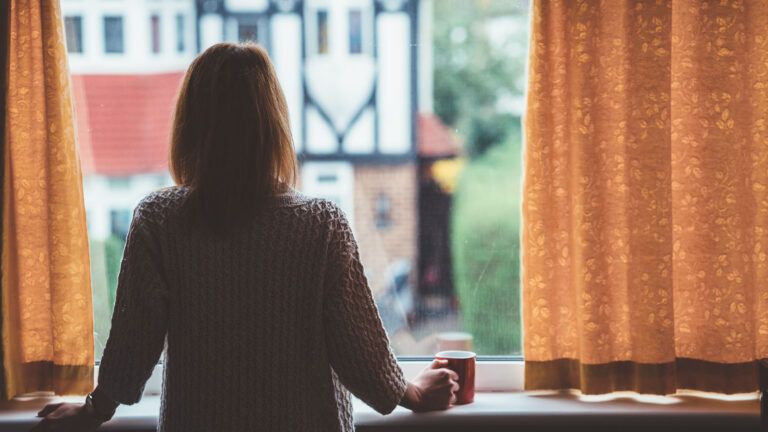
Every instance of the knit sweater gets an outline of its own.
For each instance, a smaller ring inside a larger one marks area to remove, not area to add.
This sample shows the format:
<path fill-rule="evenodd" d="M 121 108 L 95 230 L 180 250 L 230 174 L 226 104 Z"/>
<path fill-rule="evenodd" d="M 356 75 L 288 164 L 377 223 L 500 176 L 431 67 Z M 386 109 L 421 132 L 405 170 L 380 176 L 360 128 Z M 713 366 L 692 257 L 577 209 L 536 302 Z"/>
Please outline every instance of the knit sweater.
<path fill-rule="evenodd" d="M 344 214 L 330 201 L 309 198 L 293 191 L 269 199 L 250 222 L 221 237 L 193 229 L 185 203 L 189 190 L 175 186 L 149 195 L 135 209 L 120 271 L 111 331 L 100 366 L 98 386 L 107 396 L 124 405 L 140 401 L 145 384 L 164 350 L 163 388 L 158 430 L 166 432 L 289 431 L 354 431 L 349 391 L 381 413 L 390 413 L 402 398 L 407 384 L 391 351 L 359 259 L 356 243 Z"/>

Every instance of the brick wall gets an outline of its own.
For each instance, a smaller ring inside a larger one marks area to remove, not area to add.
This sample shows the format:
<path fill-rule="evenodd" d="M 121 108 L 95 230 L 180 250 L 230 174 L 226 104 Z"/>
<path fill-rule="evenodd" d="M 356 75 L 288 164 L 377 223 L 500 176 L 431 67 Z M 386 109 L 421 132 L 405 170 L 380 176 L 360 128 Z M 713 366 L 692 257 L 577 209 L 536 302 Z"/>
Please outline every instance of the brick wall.
<path fill-rule="evenodd" d="M 415 284 L 417 265 L 417 216 L 418 203 L 417 166 L 413 161 L 401 164 L 375 165 L 360 164 L 354 167 L 355 186 L 354 193 L 354 230 L 360 249 L 360 255 L 375 296 L 381 293 L 387 285 L 387 270 L 391 264 L 404 259 L 411 263 L 411 284 Z M 387 197 L 390 203 L 389 224 L 385 226 L 377 226 L 377 200 L 380 195 Z"/>

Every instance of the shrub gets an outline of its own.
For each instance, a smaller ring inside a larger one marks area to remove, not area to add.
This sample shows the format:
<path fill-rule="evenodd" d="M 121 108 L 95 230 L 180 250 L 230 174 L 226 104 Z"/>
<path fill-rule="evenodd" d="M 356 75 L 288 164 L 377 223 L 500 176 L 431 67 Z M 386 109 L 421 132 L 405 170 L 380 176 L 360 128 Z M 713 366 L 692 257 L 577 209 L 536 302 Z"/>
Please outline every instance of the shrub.
<path fill-rule="evenodd" d="M 461 176 L 454 198 L 452 216 L 452 242 L 454 277 L 463 327 L 474 336 L 474 348 L 479 354 L 492 355 L 521 354 L 520 267 L 519 250 L 521 181 L 520 144 L 519 139 L 496 147 L 470 162 Z"/>

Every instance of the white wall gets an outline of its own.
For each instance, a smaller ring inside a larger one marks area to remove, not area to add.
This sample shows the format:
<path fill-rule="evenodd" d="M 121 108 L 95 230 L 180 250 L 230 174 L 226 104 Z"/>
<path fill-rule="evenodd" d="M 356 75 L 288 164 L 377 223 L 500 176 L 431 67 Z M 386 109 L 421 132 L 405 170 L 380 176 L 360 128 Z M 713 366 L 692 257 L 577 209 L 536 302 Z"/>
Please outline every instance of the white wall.
<path fill-rule="evenodd" d="M 419 33 L 417 37 L 418 45 L 418 79 L 417 83 L 418 87 L 418 112 L 430 113 L 433 112 L 433 31 L 432 22 L 434 18 L 433 5 L 433 0 L 421 0 L 419 3 L 419 14 L 418 19 L 419 27 Z"/>
<path fill-rule="evenodd" d="M 275 43 L 279 42 L 281 49 L 272 51 L 271 55 L 281 86 L 283 90 L 288 108 L 292 133 L 296 152 L 300 152 L 303 147 L 302 139 L 303 135 L 302 112 L 304 97 L 302 81 L 302 59 L 301 20 L 299 15 L 291 13 L 279 13 L 274 15 L 270 25 L 270 39 Z"/>
<path fill-rule="evenodd" d="M 381 14 L 377 23 L 379 54 L 378 61 L 379 71 L 377 83 L 377 94 L 379 126 L 378 134 L 380 149 L 383 153 L 392 154 L 404 153 L 410 150 L 412 138 L 411 130 L 412 118 L 411 101 L 410 20 L 409 15 L 399 12 Z"/>

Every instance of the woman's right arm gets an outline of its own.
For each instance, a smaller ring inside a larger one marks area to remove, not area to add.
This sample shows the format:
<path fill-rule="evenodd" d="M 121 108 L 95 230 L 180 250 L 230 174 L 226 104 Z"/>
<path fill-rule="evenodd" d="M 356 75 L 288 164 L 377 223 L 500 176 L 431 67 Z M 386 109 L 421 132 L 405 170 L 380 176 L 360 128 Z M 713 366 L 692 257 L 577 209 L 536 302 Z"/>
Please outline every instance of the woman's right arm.
<path fill-rule="evenodd" d="M 331 365 L 344 386 L 359 398 L 382 414 L 390 413 L 398 404 L 415 411 L 424 411 L 448 408 L 456 387 L 456 374 L 445 368 L 443 363 L 435 362 L 426 369 L 412 382 L 406 381 L 391 350 L 360 261 L 357 245 L 348 222 L 341 211 L 334 209 L 329 220 L 329 239 L 327 276 L 324 285 L 324 302 L 323 309 L 326 344 Z"/>

